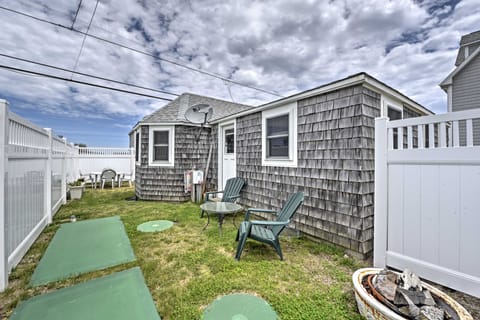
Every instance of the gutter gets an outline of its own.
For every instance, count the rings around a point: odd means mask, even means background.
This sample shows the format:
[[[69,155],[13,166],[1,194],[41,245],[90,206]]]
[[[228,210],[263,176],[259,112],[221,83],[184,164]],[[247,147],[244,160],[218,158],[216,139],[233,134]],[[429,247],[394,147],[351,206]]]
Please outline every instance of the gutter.
[[[200,127],[203,125],[199,124],[195,124],[190,122],[138,122],[131,130],[128,134],[129,135],[131,134],[139,128],[137,127],[144,126],[174,126],[179,125],[196,127]],[[205,128],[211,127],[208,123],[202,126]]]

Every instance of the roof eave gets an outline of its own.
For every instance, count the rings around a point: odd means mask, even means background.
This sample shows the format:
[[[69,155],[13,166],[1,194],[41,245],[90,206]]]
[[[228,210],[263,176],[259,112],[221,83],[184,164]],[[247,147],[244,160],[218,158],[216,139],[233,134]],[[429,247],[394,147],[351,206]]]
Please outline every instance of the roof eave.
[[[351,86],[357,84],[364,82],[364,79],[367,73],[359,73],[351,76],[316,88],[305,91],[283,98],[264,104],[252,109],[241,112],[222,118],[216,120],[211,122],[213,124],[219,123],[237,118],[243,116],[254,113],[273,108],[289,103],[314,96],[331,91],[339,89],[343,87]]]
[[[428,115],[434,114],[434,112],[424,107],[415,101],[398,91],[378,80],[366,73],[362,72],[340,80],[312,89],[305,91],[256,107],[256,108],[228,116],[211,122],[213,124],[224,122],[243,116],[265,110],[289,103],[321,94],[363,83],[367,83],[372,88],[376,88],[386,93],[396,97],[400,100],[410,105]]]
[[[448,86],[452,85],[453,79],[453,77],[461,71],[467,65],[478,55],[480,54],[480,47],[479,47],[470,55],[457,67],[453,70],[450,73],[439,85],[444,91],[448,91]]]
[[[425,107],[420,104],[399,91],[374,78],[370,76],[365,79],[365,83],[366,83],[374,88],[378,88],[385,93],[398,99],[407,104],[412,106],[427,115],[433,115],[434,112]]]

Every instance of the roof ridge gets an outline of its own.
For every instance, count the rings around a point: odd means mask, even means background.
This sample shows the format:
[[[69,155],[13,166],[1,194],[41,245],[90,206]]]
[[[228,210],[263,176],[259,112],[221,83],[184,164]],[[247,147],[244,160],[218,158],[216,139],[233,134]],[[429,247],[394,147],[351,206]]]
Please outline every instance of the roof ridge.
[[[198,97],[203,98],[207,98],[213,100],[215,100],[221,102],[232,104],[240,105],[250,107],[255,107],[253,106],[241,103],[235,102],[230,101],[214,97],[206,96],[194,93],[189,92],[185,92],[180,95],[189,95]]]

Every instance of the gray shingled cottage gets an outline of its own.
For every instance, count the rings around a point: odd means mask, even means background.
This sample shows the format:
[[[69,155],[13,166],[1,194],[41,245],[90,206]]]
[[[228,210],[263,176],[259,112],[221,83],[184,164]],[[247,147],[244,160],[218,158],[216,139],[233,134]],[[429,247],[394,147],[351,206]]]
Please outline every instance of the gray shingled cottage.
[[[217,154],[217,144],[213,142],[217,135],[215,127],[208,126],[203,128],[198,124],[191,123],[185,117],[185,113],[189,107],[200,104],[209,104],[213,110],[211,121],[219,119],[237,112],[249,110],[253,107],[221,100],[188,93],[184,93],[176,99],[138,122],[130,133],[130,146],[135,149],[135,192],[137,198],[145,200],[180,201],[186,201],[190,199],[189,194],[184,192],[184,172],[193,168],[204,170],[207,162],[210,145],[213,145],[212,154]],[[217,188],[217,171],[216,159],[213,155],[207,179],[207,189],[211,190]]]
[[[305,191],[305,200],[290,227],[308,236],[333,243],[358,256],[365,257],[372,253],[373,245],[374,138],[374,117],[386,116],[396,119],[432,114],[429,110],[392,88],[365,73],[361,73],[253,108],[231,104],[229,110],[238,107],[236,114],[214,117],[210,122],[210,130],[204,132],[195,160],[204,165],[208,148],[208,141],[213,141],[215,155],[208,178],[210,189],[223,186],[226,179],[231,176],[242,177],[247,182],[239,202],[248,207],[280,208],[288,195],[296,191]],[[132,146],[136,147],[139,161],[136,167],[136,194],[140,199],[177,200],[187,199],[180,184],[183,180],[184,163],[190,164],[189,151],[192,147],[192,133],[198,129],[184,124],[175,127],[175,164],[167,174],[163,168],[149,166],[153,146],[152,127],[164,125],[163,118],[157,115],[178,107],[176,114],[178,118],[193,101],[178,104],[183,96],[139,122],[131,132]]]

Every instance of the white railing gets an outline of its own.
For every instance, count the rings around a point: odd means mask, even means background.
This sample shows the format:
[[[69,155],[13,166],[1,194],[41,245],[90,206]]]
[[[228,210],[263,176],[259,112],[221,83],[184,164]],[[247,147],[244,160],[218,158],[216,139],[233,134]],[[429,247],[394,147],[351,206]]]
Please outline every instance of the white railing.
[[[422,277],[461,291],[480,297],[480,251],[477,246],[480,241],[480,144],[478,137],[480,109],[394,121],[383,118],[376,119],[375,136],[375,181],[374,264],[378,267],[388,266],[400,269],[408,268],[416,272]]]
[[[119,172],[130,173],[134,178],[134,153],[132,149],[126,148],[79,148],[67,143],[66,139],[55,136],[50,129],[41,128],[9,111],[7,102],[0,99],[0,282],[0,291],[4,290],[8,284],[8,274],[18,263],[45,227],[51,222],[52,218],[66,200],[67,183],[79,179],[82,168],[87,173],[100,171],[104,168],[112,168]]]

